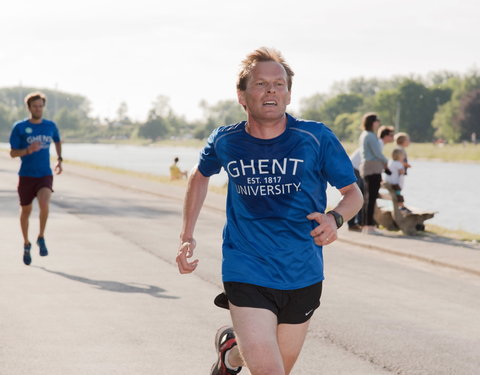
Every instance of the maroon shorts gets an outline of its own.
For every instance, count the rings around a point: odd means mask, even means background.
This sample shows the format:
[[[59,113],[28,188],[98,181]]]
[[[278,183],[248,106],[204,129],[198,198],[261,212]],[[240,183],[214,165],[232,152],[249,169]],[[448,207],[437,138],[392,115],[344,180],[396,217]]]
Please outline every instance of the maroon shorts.
[[[49,188],[53,193],[53,176],[52,175],[48,176],[38,177],[19,176],[18,191],[21,206],[25,206],[30,205],[40,189],[45,188]]]

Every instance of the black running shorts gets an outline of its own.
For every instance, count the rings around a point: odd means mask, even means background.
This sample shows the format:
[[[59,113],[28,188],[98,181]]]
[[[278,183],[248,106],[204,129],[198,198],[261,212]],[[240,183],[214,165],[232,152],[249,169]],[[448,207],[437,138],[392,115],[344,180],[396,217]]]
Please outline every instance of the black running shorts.
[[[215,305],[228,309],[228,301],[236,306],[243,307],[263,308],[271,311],[277,316],[278,324],[300,324],[309,320],[312,316],[314,312],[320,305],[320,299],[322,291],[322,282],[317,283],[307,287],[291,290],[279,290],[250,284],[235,282],[224,282],[224,286],[225,292],[215,298]]]

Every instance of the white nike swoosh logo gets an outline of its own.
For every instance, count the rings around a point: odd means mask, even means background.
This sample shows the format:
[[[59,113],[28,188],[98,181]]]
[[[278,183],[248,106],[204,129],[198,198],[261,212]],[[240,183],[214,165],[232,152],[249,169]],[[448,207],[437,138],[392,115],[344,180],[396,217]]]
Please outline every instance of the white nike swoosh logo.
[[[305,312],[305,316],[306,316],[313,312],[313,309],[311,310],[306,313]]]

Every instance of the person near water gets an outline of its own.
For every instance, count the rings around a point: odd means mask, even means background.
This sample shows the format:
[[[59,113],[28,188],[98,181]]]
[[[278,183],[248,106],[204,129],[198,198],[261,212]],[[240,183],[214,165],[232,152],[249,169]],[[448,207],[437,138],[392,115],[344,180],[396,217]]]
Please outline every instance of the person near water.
[[[175,180],[179,180],[183,178],[183,177],[187,178],[188,176],[187,172],[180,169],[178,165],[179,159],[180,158],[176,157],[174,158],[174,162],[170,167],[170,178],[172,181]]]
[[[380,120],[375,113],[366,113],[362,120],[362,126],[363,130],[360,136],[359,143],[360,152],[361,156],[360,173],[363,179],[364,185],[364,202],[363,213],[364,215],[362,233],[369,234],[376,233],[375,227],[374,214],[375,207],[382,178],[381,174],[385,170],[389,171],[387,166],[388,160],[383,154],[377,135],[377,131],[380,125]]]

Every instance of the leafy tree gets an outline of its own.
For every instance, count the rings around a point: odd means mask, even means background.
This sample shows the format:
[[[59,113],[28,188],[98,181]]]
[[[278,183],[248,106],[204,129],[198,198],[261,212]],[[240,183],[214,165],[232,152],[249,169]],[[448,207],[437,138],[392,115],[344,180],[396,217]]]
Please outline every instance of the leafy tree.
[[[378,92],[374,98],[374,102],[373,106],[374,110],[378,115],[384,124],[388,125],[390,124],[392,125],[396,123],[396,119],[397,111],[399,103],[399,91],[395,89],[391,89]]]
[[[451,142],[455,142],[459,141],[461,136],[460,129],[458,128],[458,124],[453,121],[456,117],[459,111],[459,100],[452,100],[444,104],[443,104],[435,114],[432,122],[432,126],[436,129],[434,134],[438,138],[443,138]]]
[[[132,122],[128,115],[128,107],[127,103],[125,101],[121,102],[116,112],[117,115],[116,120],[116,124],[117,124],[121,126],[128,125],[132,124]]]
[[[54,118],[55,122],[61,130],[65,129],[72,130],[79,129],[82,124],[82,120],[78,111],[73,110],[69,110],[64,107],[57,112]]]
[[[332,126],[330,127],[341,141],[349,141],[356,142],[358,139],[361,131],[360,126],[362,114],[359,112],[355,113],[344,113],[337,116]]]
[[[47,103],[45,111],[45,117],[50,118],[54,118],[58,111],[62,108],[66,108],[70,110],[75,110],[79,112],[83,118],[88,118],[90,111],[90,102],[86,97],[57,90],[18,86],[16,87],[4,88],[0,89],[0,101],[9,107],[19,112],[19,118],[23,118],[28,116],[24,101],[25,96],[31,92],[39,91],[45,94],[47,98]]]
[[[337,117],[342,114],[349,114],[357,112],[358,108],[364,103],[361,95],[357,94],[341,94],[325,102],[320,111],[324,114],[324,118],[321,122],[330,123],[334,123]]]
[[[157,116],[153,110],[149,113],[149,118],[146,123],[142,125],[139,129],[138,134],[141,137],[145,138],[150,139],[154,141],[158,139],[166,138],[170,132],[170,128],[167,122],[164,118]]]
[[[382,84],[380,80],[376,78],[369,79],[362,77],[354,78],[347,81],[343,81],[332,84],[332,92],[336,94],[347,93],[351,93],[360,95],[366,97],[375,95],[380,88]]]
[[[242,121],[246,119],[246,114],[244,110],[238,102],[234,100],[225,100],[215,103],[217,104],[210,105],[205,101],[200,101],[200,106],[203,110],[206,119],[205,123],[198,127],[194,133],[195,138],[201,139],[206,137],[210,134],[212,130],[219,126],[233,124]]]
[[[432,123],[435,129],[435,136],[447,139],[452,142],[458,142],[463,136],[464,140],[468,135],[468,131],[462,132],[462,124],[461,120],[462,116],[461,102],[465,100],[463,98],[473,91],[480,88],[480,73],[474,69],[463,77],[453,77],[449,79],[445,86],[452,91],[451,99],[440,107],[434,118]]]
[[[355,113],[363,103],[363,97],[357,94],[340,94],[331,98],[327,99],[322,95],[318,94],[301,101],[301,116],[307,119],[322,122],[331,125],[335,122],[336,117],[342,114]]]
[[[459,77],[458,73],[444,70],[446,71],[442,71],[432,72],[427,74],[426,81],[428,85],[433,86],[448,85],[449,82],[453,79],[458,79]]]
[[[469,140],[472,133],[480,134],[480,89],[475,89],[466,94],[461,100],[460,103],[459,114],[457,122],[457,126],[460,130],[460,138],[463,140]]]
[[[300,116],[303,118],[315,121],[323,121],[323,115],[320,109],[321,109],[324,104],[327,100],[327,96],[322,94],[316,94],[310,97],[300,99]]]
[[[434,130],[432,123],[433,117],[439,106],[447,101],[451,95],[450,89],[429,89],[420,82],[409,80],[405,80],[399,88],[398,102],[400,107],[400,130],[409,133],[411,139],[417,142],[429,141],[433,138]]]
[[[11,119],[10,112],[7,106],[1,103],[0,104],[0,142],[8,142],[8,139],[11,132],[13,122]]]
[[[158,95],[154,102],[151,110],[149,116],[149,120],[153,118],[161,118],[168,132],[169,135],[180,136],[184,136],[188,133],[192,131],[192,125],[186,120],[184,116],[180,116],[175,113],[172,108],[170,104],[170,97],[163,95]]]

